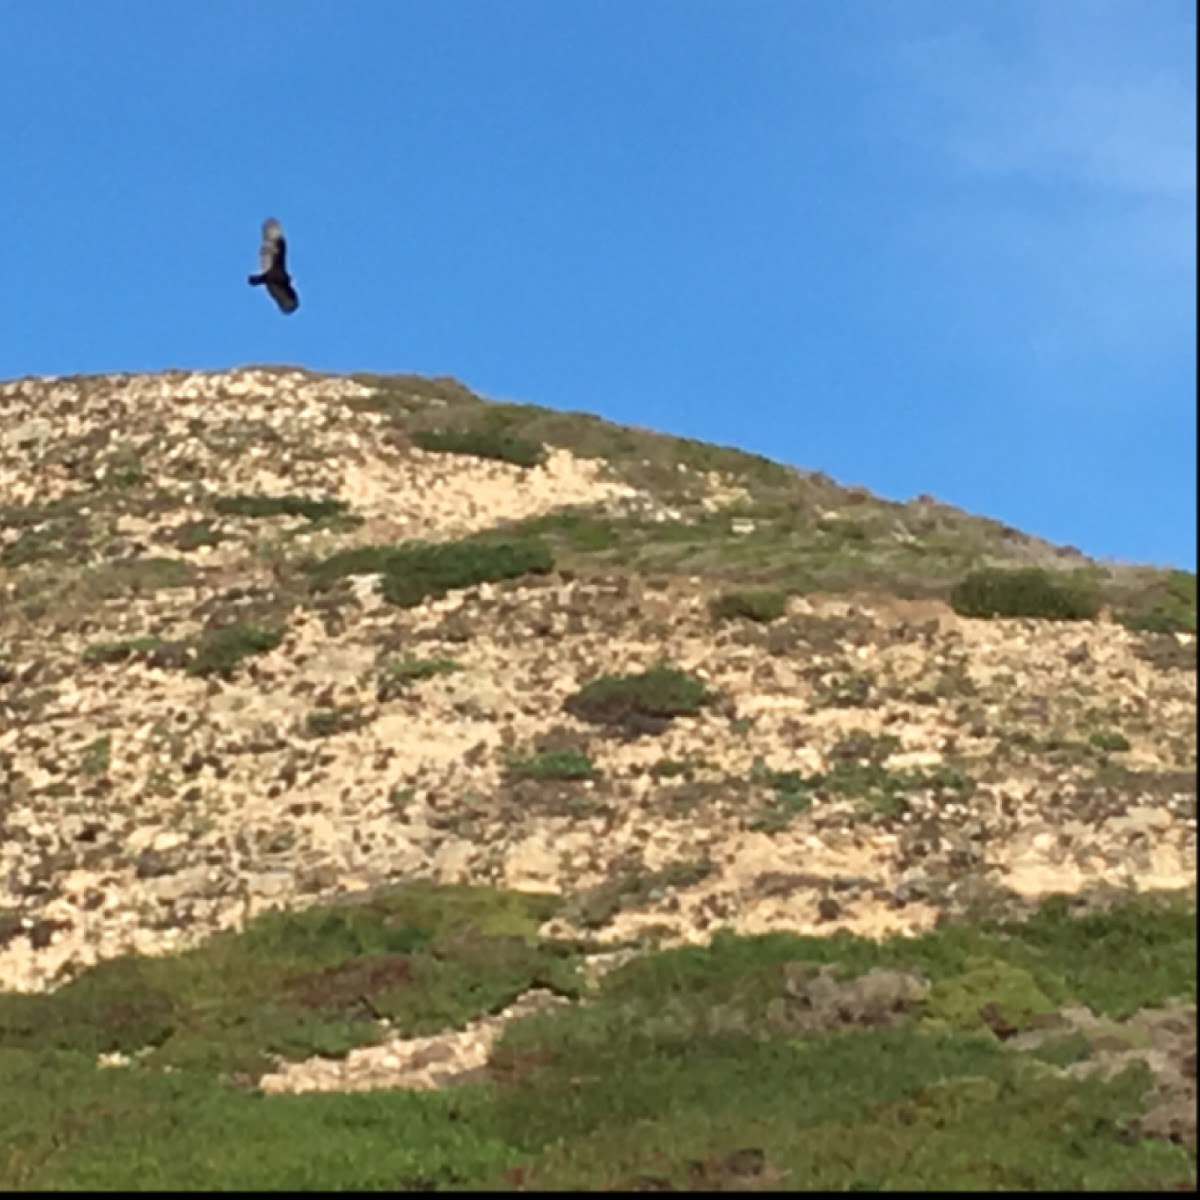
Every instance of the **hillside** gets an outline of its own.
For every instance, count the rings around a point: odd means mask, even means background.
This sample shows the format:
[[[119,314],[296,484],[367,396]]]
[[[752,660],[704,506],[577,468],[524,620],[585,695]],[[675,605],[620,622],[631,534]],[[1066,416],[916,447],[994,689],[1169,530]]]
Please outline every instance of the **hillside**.
[[[933,936],[948,921],[1025,920],[1055,893],[1079,896],[1080,911],[1103,911],[1137,893],[1194,892],[1196,835],[1195,576],[1100,562],[925,497],[901,505],[747,454],[530,406],[485,402],[451,379],[324,376],[301,370],[261,368],[0,383],[0,991],[34,995],[60,987],[98,961],[195,949],[270,912],[352,902],[398,885],[482,885],[552,897],[528,929],[580,956],[590,979],[635,956],[734,934]],[[430,1081],[411,1044],[404,1051],[282,1055],[267,1091]],[[1091,598],[1072,619],[971,617],[961,581],[986,567],[1039,568],[1062,595]],[[486,1002],[440,1048],[462,1072],[484,1068],[505,1004]],[[504,995],[538,1009],[565,1002],[540,966]]]

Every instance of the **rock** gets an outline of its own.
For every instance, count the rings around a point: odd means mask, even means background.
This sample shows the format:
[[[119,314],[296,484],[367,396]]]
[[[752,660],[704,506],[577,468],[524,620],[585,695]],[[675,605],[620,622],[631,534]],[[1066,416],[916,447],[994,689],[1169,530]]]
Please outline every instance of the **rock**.
[[[250,874],[245,881],[247,894],[253,897],[272,899],[278,899],[288,894],[292,890],[293,878],[291,871],[269,871]]]
[[[528,837],[514,847],[505,858],[503,867],[505,886],[510,888],[535,890],[556,884],[558,873],[558,853],[545,834],[538,833]]]
[[[19,423],[0,434],[0,440],[7,448],[22,449],[48,441],[54,437],[54,423],[47,419],[34,417]]]
[[[476,854],[475,848],[469,841],[453,838],[442,843],[434,853],[431,865],[436,878],[443,883],[459,883],[467,878],[470,866]]]

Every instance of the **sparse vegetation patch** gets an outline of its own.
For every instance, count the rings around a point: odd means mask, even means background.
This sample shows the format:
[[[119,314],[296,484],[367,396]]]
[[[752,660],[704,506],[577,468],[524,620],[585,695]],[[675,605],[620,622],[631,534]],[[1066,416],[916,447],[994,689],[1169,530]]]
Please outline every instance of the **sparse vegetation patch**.
[[[416,682],[461,670],[459,663],[451,659],[423,659],[406,657],[387,659],[380,664],[377,677],[376,690],[377,699],[382,702],[408,691]]]
[[[862,803],[861,810],[864,815],[895,816],[907,811],[912,793],[926,792],[962,800],[974,792],[974,780],[947,765],[906,770],[889,770],[883,763],[894,747],[886,736],[876,739],[866,735],[854,735],[842,741],[830,756],[830,765],[826,771],[811,775],[792,770],[770,771],[758,763],[752,776],[775,791],[775,802],[755,818],[754,826],[774,833],[786,826],[792,818],[821,798],[858,798]]]

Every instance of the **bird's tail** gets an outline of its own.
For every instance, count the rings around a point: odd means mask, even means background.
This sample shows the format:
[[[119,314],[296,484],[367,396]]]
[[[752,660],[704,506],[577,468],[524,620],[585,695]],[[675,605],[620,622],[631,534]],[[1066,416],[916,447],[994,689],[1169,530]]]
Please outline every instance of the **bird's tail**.
[[[253,274],[247,277],[250,285],[260,285],[264,283],[266,278],[264,274]]]

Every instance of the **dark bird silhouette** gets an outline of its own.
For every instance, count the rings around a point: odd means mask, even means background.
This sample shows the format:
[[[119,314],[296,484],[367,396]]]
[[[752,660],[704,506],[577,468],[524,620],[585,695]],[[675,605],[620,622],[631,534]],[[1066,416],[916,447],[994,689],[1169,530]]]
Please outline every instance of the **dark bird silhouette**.
[[[248,276],[249,285],[265,285],[269,293],[283,313],[290,314],[299,306],[299,299],[286,268],[286,240],[279,222],[273,218],[268,218],[263,224],[260,251],[260,273]]]

